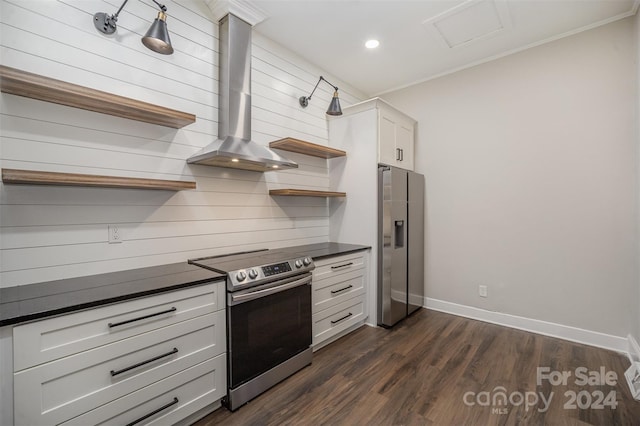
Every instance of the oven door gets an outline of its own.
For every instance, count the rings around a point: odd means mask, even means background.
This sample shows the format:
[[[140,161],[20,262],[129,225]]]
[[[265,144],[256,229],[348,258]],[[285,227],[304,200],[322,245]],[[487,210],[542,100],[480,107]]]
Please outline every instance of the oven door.
[[[229,387],[233,389],[267,371],[310,347],[312,339],[311,296],[311,273],[304,274],[234,293],[228,294],[228,325]]]

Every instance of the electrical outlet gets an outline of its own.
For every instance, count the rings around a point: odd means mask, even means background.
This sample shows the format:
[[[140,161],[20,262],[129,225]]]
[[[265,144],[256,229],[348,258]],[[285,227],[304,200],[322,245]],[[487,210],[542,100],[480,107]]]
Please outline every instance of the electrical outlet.
[[[479,295],[480,297],[484,297],[484,298],[488,297],[488,289],[486,285],[479,285],[478,289]]]
[[[108,225],[108,242],[109,244],[120,243],[122,242],[122,238],[119,227],[116,225]]]

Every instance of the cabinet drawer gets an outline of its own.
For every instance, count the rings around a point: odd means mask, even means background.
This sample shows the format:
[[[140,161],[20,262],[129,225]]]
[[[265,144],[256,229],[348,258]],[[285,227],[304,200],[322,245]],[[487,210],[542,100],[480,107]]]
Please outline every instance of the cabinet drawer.
[[[84,311],[17,326],[13,328],[14,350],[14,372],[20,370],[67,356],[146,332],[157,329],[224,308],[224,281],[207,285],[197,286]]]
[[[358,296],[354,298],[341,303],[313,315],[313,345],[316,345],[329,338],[347,329],[365,318],[364,309],[364,296]]]
[[[138,335],[87,351],[14,373],[15,415],[16,424],[57,424],[86,412],[220,354],[225,351],[225,311],[219,311]]]
[[[325,279],[314,281],[312,282],[313,294],[312,298],[313,304],[313,314],[342,302],[364,293],[364,269],[358,269],[331,276]]]
[[[214,403],[226,395],[226,355],[222,354],[217,357],[210,359],[102,406],[62,424],[65,425],[119,425],[128,424],[156,412],[137,424],[173,424],[205,407]]]
[[[364,254],[361,252],[324,259],[315,262],[316,267],[313,272],[313,280],[316,281],[321,280],[355,270],[363,269],[364,265]]]

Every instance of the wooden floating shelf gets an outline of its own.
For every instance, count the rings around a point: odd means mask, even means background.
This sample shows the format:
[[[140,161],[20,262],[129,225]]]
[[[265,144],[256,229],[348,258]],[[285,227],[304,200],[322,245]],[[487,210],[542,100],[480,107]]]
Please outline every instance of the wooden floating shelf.
[[[270,143],[270,148],[274,148],[321,158],[327,159],[347,156],[345,151],[325,146],[316,144],[293,138],[285,138]]]
[[[269,194],[273,196],[275,195],[280,196],[300,196],[323,197],[346,197],[346,193],[342,192],[324,191],[309,190],[297,189],[279,189],[275,190],[270,190]]]
[[[175,191],[196,188],[196,182],[190,181],[183,181],[137,178],[121,177],[81,174],[37,171],[10,169],[2,169],[2,181],[6,184],[24,184],[97,187],[144,189],[169,190]]]
[[[181,128],[196,121],[195,115],[89,88],[0,65],[0,90],[6,93],[40,100],[144,122],[175,128]]]

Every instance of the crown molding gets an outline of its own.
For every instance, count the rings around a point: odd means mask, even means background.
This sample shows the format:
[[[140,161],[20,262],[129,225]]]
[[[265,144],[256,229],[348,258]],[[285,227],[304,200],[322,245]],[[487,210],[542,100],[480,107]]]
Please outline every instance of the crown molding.
[[[249,0],[205,0],[205,2],[209,8],[211,10],[216,21],[218,21],[228,14],[233,14],[253,26],[265,20],[268,16],[262,9],[257,6],[256,2]]]

